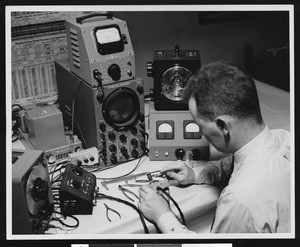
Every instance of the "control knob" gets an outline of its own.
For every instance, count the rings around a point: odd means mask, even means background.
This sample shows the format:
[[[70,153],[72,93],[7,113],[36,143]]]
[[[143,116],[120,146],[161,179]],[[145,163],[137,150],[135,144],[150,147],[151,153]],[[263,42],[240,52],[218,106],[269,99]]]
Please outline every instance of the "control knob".
[[[109,66],[108,71],[108,75],[115,81],[116,81],[120,80],[121,76],[121,71],[120,67],[117,64],[113,64]]]
[[[135,138],[133,138],[133,140],[132,138],[130,142],[133,148],[137,148],[138,144],[138,140]]]
[[[132,157],[137,158],[138,156],[138,151],[136,149],[132,149],[131,153]]]
[[[117,163],[117,159],[116,155],[112,154],[110,157],[110,161],[112,164],[116,164]]]
[[[113,141],[116,139],[116,136],[114,132],[110,131],[108,134],[109,139]]]
[[[138,85],[137,86],[137,91],[139,94],[143,94],[144,93],[144,89],[142,85],[140,84]]]
[[[127,140],[127,138],[125,134],[121,134],[119,138],[122,143],[125,143]]]
[[[118,150],[117,149],[116,145],[112,144],[109,146],[109,150],[113,153],[114,153]]]

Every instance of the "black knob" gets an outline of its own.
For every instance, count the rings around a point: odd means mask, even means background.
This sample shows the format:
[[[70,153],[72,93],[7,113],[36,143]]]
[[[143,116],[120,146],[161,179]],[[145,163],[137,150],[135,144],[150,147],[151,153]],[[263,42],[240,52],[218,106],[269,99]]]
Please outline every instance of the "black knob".
[[[193,148],[192,153],[193,160],[201,160],[202,154],[202,152],[198,149],[194,149]]]
[[[153,62],[147,62],[147,76],[149,77],[153,77]]]
[[[127,140],[127,138],[125,134],[121,134],[119,138],[122,143],[125,143]]]
[[[99,129],[103,132],[107,131],[106,130],[106,124],[102,122],[99,124]]]
[[[108,71],[108,75],[115,81],[116,81],[120,80],[121,76],[121,71],[120,67],[117,64],[113,64],[109,66]]]
[[[131,134],[132,132],[132,135],[136,136],[134,135],[137,135],[137,128],[136,127],[132,127],[130,130]]]
[[[84,163],[88,163],[89,161],[85,156],[83,159]]]
[[[138,144],[138,140],[136,138],[132,138],[134,139],[131,139],[131,144],[133,148],[137,148]]]
[[[32,197],[35,202],[39,202],[37,201],[42,200],[46,199],[48,192],[49,185],[48,185],[47,181],[42,179],[39,177],[35,179],[33,186],[32,193]]]
[[[132,149],[131,153],[132,157],[137,158],[138,156],[138,151],[136,149]]]
[[[183,160],[183,159],[185,155],[185,151],[183,149],[179,148],[175,150],[175,156],[177,159],[178,160]]]
[[[106,157],[107,153],[106,149],[102,149],[101,154],[102,152],[103,157]]]
[[[112,144],[109,146],[109,150],[113,153],[114,153],[118,150],[117,149],[116,145]]]
[[[144,123],[140,123],[140,126],[141,130],[145,130],[145,124]]]
[[[110,161],[112,164],[116,164],[118,160],[117,159],[116,155],[112,154],[110,157]]]
[[[110,140],[114,141],[116,138],[116,137],[115,133],[111,131],[111,132],[108,133],[108,138],[109,136]]]
[[[77,180],[73,180],[72,182],[72,186],[76,189],[80,189],[81,187],[81,182]]]
[[[84,169],[82,165],[77,165],[73,171],[74,174],[78,176],[82,176],[83,174]]]
[[[128,76],[130,76],[131,77],[133,73],[131,72],[133,71],[129,70],[127,72]]]
[[[145,150],[146,146],[146,143],[144,139],[141,139],[140,142],[140,146],[142,150]]]
[[[99,91],[96,97],[97,100],[101,105],[103,102],[104,95],[102,91]]]
[[[137,91],[139,94],[143,94],[144,92],[144,88],[140,83],[137,87]]]
[[[105,134],[101,133],[100,132],[100,136],[101,140],[105,140]]]
[[[123,155],[126,154],[127,154],[127,148],[124,146],[123,145],[120,149],[120,150]]]
[[[96,159],[92,156],[89,157],[90,161],[92,161],[92,162]]]

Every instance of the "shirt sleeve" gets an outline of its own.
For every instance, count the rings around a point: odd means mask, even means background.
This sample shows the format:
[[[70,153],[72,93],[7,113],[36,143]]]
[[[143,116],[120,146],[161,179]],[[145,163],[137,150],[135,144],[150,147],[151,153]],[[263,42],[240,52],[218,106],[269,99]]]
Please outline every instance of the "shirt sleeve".
[[[222,195],[221,194],[222,200],[219,200],[211,233],[257,233],[257,227],[256,227],[249,211],[234,195],[233,193],[227,192]]]
[[[158,228],[163,232],[161,233],[174,234],[188,234],[195,233],[195,232],[188,230],[187,227],[181,224],[172,212],[166,212],[158,219],[157,224]]]
[[[200,166],[192,168],[195,174],[195,183],[198,184],[219,184],[222,179],[228,174],[232,161],[232,156],[229,156],[217,161],[210,161],[205,165]]]

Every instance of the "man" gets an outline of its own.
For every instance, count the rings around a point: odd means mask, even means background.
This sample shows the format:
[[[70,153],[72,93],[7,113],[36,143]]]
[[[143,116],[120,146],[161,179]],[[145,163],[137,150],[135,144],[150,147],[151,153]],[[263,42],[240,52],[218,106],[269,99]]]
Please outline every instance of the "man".
[[[161,170],[181,184],[220,184],[221,192],[218,201],[214,220],[212,224],[211,233],[285,233],[290,232],[291,213],[290,182],[290,145],[289,132],[284,130],[270,130],[265,124],[262,118],[256,88],[253,80],[236,67],[226,62],[219,61],[202,67],[197,74],[187,84],[184,93],[188,103],[190,112],[194,119],[195,123],[199,125],[202,135],[219,151],[229,155],[218,161],[209,161],[207,165],[191,168],[181,161],[174,162]],[[145,186],[139,190],[140,198],[139,207],[147,219],[155,223],[163,233],[192,233],[185,226],[181,225],[169,208],[167,201],[149,187]]]

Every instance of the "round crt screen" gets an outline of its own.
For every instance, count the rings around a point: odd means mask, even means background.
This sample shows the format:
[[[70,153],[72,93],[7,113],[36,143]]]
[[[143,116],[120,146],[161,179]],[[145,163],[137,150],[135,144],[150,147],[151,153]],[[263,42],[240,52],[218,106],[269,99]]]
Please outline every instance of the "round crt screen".
[[[112,126],[117,128],[126,127],[134,123],[138,116],[140,111],[139,100],[137,94],[132,90],[128,88],[120,88],[110,94],[105,101],[103,107],[103,114],[107,122]]]

